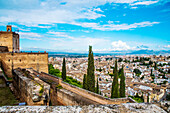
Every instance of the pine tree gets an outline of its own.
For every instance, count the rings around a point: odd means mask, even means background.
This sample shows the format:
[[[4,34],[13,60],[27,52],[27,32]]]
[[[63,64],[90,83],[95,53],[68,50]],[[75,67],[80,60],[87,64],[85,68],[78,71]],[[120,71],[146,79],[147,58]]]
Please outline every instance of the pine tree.
[[[62,79],[63,81],[66,80],[66,69],[65,56],[63,59],[62,72]]]
[[[120,79],[120,97],[125,97],[125,79],[123,66],[122,64],[121,76]]]
[[[95,93],[99,94],[99,87],[98,80],[97,78],[96,89]]]
[[[112,84],[111,97],[112,98],[118,98],[119,96],[119,92],[118,85],[119,87],[118,82],[118,75],[117,64],[117,60],[116,58],[114,72],[113,71],[114,75],[114,76]]]
[[[87,89],[87,82],[86,84],[87,80],[86,77],[87,79],[87,75],[85,74],[84,73],[83,84],[83,89]]]
[[[94,92],[95,92],[95,81],[94,68],[94,58],[93,57],[92,46],[89,46],[89,50],[88,61],[87,76],[87,90]]]

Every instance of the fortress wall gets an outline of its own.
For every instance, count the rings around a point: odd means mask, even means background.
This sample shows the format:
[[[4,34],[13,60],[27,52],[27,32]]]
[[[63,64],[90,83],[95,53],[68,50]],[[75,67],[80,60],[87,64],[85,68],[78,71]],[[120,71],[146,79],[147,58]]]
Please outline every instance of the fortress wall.
[[[37,71],[42,72],[40,71],[48,73],[48,53],[0,53],[0,59],[5,73],[8,77],[12,77],[12,65],[14,70],[15,69],[19,67],[22,68],[32,68]]]
[[[28,74],[31,78],[31,76],[28,72],[27,74],[23,71],[18,68],[13,71],[14,76],[13,81],[13,88],[12,88],[15,95],[21,102],[26,102],[28,106],[29,105],[45,105],[44,101],[45,97],[43,96],[47,95],[49,97],[49,93],[50,85],[44,82],[38,78],[36,77],[32,79],[28,77]],[[37,86],[42,87],[43,87],[43,91],[41,97],[39,92],[40,90],[41,89],[36,89]],[[50,105],[48,104],[49,102],[49,98],[46,98],[48,99],[47,103],[48,101],[47,105]]]
[[[13,33],[11,32],[5,32],[1,31],[0,34],[0,46],[7,46],[9,51],[13,51]]]
[[[96,103],[96,102],[87,98],[85,98],[78,94],[72,92],[63,88],[64,89],[57,89],[57,100],[58,102],[63,104],[64,105],[68,106],[75,105],[92,105],[99,104],[101,103]]]
[[[96,102],[96,103],[103,104],[117,104],[126,103],[130,101],[126,98],[122,98],[112,99],[107,98],[95,93],[85,90],[81,88],[79,88],[77,87],[64,82],[62,80],[59,82],[62,86],[62,87],[68,90],[80,95]]]
[[[56,80],[54,79],[59,80],[59,85],[60,83],[62,87],[67,90],[72,92],[73,93],[78,95],[82,97],[82,99],[91,100],[91,103],[96,104],[118,104],[125,103],[129,102],[129,99],[127,98],[122,98],[112,99],[106,98],[102,96],[92,92],[85,90],[81,88],[79,88],[75,86],[69,84],[62,81],[62,79],[52,75],[47,74],[42,72],[40,75],[41,76],[46,76],[47,79],[47,77],[54,80]],[[78,96],[76,96],[74,97],[78,99]],[[63,97],[62,97],[63,99],[65,98]],[[78,104],[81,105],[81,104],[82,103]]]
[[[39,75],[39,78],[43,80],[45,80],[43,79],[53,81],[57,84],[52,83],[51,86],[50,96],[52,105],[85,105],[98,104],[100,103],[94,102],[94,101],[84,97],[80,95],[70,91],[64,88],[60,89],[57,89],[55,85],[57,85],[59,83],[59,79],[52,76],[46,76],[46,74],[38,73],[34,71],[35,75]]]

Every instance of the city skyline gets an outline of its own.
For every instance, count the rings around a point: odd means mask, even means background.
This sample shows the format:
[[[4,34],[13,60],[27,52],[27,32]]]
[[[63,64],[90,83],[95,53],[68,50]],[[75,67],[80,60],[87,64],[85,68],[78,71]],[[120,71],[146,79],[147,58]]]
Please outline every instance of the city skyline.
[[[94,49],[92,50],[95,52],[118,51],[125,51],[146,49],[151,50],[170,50],[170,40],[169,27],[170,23],[169,19],[170,15],[170,2],[167,0],[124,0],[98,0],[94,1],[84,0],[79,1],[77,0],[68,1],[64,0],[55,1],[49,0],[33,0],[25,1],[19,0],[17,1],[13,0],[11,1],[8,0],[4,1],[0,1],[0,29],[4,31],[7,24],[12,25],[14,31],[19,30],[21,46],[20,44],[21,50],[46,50],[54,51],[77,52],[88,51],[88,46],[92,45]]]

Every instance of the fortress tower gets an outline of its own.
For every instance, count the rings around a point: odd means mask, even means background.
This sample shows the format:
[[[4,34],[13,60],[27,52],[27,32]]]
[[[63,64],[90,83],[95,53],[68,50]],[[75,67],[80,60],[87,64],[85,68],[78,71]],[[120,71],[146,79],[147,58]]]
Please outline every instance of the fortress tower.
[[[44,52],[45,53],[35,52],[26,53],[24,52],[20,52],[19,43],[19,34],[15,32],[12,32],[12,26],[7,24],[6,31],[0,31],[0,69],[1,67],[7,77],[10,78],[12,78],[13,77],[12,72],[12,70],[20,67],[21,68],[32,68],[37,71],[40,72],[44,72],[48,73],[48,53]]]
[[[0,46],[3,47],[1,46],[7,47],[9,52],[19,52],[20,51],[19,46],[19,34],[15,32],[12,32],[12,26],[11,25],[7,25],[6,29],[8,30],[4,31],[0,31]]]

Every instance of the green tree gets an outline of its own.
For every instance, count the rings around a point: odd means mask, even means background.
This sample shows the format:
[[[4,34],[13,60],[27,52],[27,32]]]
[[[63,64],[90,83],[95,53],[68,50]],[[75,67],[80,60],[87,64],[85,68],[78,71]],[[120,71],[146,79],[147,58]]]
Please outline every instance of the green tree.
[[[120,80],[120,97],[125,97],[125,79],[123,66],[122,64],[122,68]]]
[[[134,71],[138,77],[141,73],[142,72],[138,69],[134,69],[133,73]]]
[[[96,89],[95,93],[99,94],[99,88],[98,79],[97,77]]]
[[[154,69],[157,70],[157,63],[155,61]]]
[[[153,70],[151,68],[151,72],[150,76],[154,75],[153,74]]]
[[[147,103],[149,103],[149,92],[147,98]]]
[[[62,79],[63,81],[66,80],[66,67],[65,56],[63,59],[62,72]]]
[[[87,90],[94,92],[95,92],[95,80],[94,69],[95,71],[94,66],[94,59],[92,50],[92,46],[89,46],[88,62],[87,75]]]
[[[83,89],[87,89],[87,78],[86,80],[87,75],[85,74],[84,73],[83,84]]]
[[[118,76],[117,63],[117,58],[115,61],[115,66],[113,74],[114,72],[114,76],[112,84],[111,97],[112,98],[118,98],[119,96],[118,82]]]
[[[49,70],[49,74],[54,75],[61,78],[61,73],[59,69],[54,69],[54,68],[52,64],[48,64],[49,69],[48,67]]]

